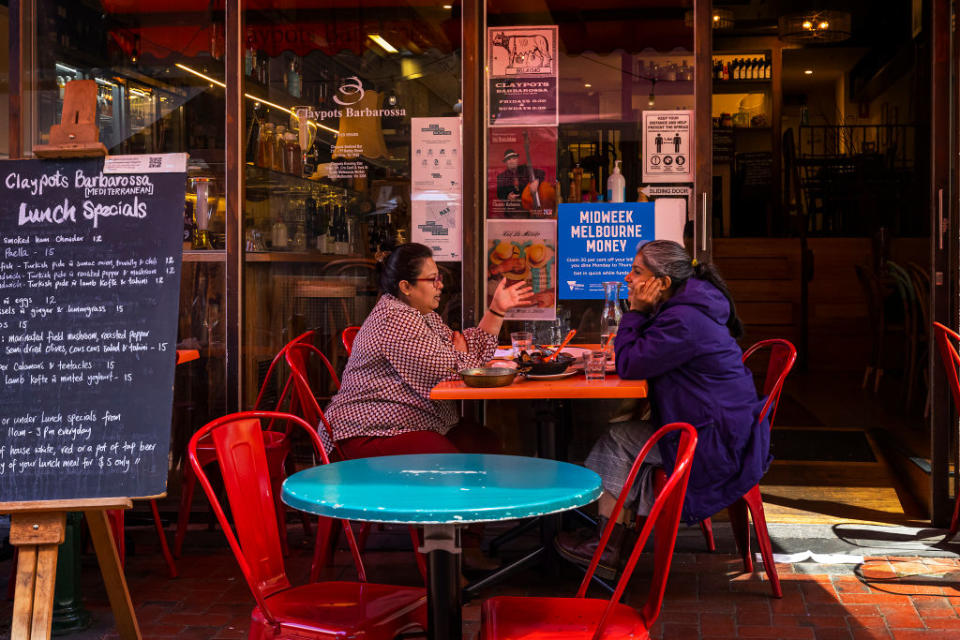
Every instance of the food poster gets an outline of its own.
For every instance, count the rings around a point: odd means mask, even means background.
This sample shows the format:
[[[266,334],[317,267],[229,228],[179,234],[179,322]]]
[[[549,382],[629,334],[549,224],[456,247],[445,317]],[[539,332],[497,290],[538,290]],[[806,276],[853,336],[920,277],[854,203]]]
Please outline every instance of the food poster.
[[[486,269],[487,273],[486,298],[488,305],[500,280],[506,278],[508,286],[520,280],[528,282],[534,293],[534,305],[512,309],[505,315],[508,320],[554,320],[556,316],[557,253],[556,248],[557,220],[487,220]]]
[[[558,124],[558,27],[554,25],[533,26],[492,27],[487,29],[488,107],[488,123],[491,127],[524,125],[547,126]]]
[[[687,110],[671,110],[667,111],[643,111],[643,182],[674,183],[692,182],[694,178],[692,157],[693,111]]]
[[[432,118],[411,118],[411,240],[431,247],[436,261],[460,261],[462,257],[462,217],[461,126],[459,117],[436,117]]]
[[[488,218],[555,218],[557,199],[557,129],[552,127],[513,128],[489,129],[487,182],[488,188]]]

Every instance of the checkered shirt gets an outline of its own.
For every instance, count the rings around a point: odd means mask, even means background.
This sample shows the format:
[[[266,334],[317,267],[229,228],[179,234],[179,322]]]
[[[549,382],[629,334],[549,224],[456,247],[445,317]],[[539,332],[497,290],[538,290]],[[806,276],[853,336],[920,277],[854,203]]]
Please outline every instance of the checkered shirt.
[[[413,431],[430,430],[445,434],[458,420],[455,404],[451,401],[433,401],[429,399],[430,390],[441,380],[458,377],[451,370],[480,366],[493,357],[498,338],[475,327],[464,331],[468,352],[462,353],[453,348],[453,332],[435,312],[423,314],[390,294],[384,294],[364,322],[354,341],[351,355],[343,373],[341,387],[325,410],[337,441],[360,436],[391,436]]]

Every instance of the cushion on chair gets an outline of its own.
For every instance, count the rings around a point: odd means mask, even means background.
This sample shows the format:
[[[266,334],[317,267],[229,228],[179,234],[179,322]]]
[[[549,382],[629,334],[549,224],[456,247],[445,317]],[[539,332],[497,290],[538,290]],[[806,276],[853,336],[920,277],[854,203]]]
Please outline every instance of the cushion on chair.
[[[382,626],[395,631],[399,626],[398,619],[408,616],[411,622],[419,621],[417,609],[421,609],[419,616],[423,618],[426,598],[425,590],[421,588],[356,582],[321,582],[294,587],[270,596],[266,601],[267,607],[283,628],[291,631],[298,630],[307,638],[322,637],[327,633],[334,637],[353,637],[352,632],[363,629],[371,631]],[[254,622],[263,624],[264,620],[259,609],[255,607],[252,616]],[[368,637],[379,637],[378,633],[373,633]],[[302,637],[295,632],[292,637]]]
[[[480,640],[515,640],[536,638],[546,640],[590,640],[609,601],[604,599],[583,598],[517,597],[504,596],[487,599],[482,606],[482,634]],[[649,637],[639,611],[627,605],[615,604],[604,634],[604,638],[645,639]]]

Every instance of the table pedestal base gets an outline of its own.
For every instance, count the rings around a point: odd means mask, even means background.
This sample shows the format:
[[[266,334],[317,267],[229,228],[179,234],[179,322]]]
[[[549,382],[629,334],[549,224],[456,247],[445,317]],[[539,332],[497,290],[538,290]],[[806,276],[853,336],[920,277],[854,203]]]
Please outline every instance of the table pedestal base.
[[[459,581],[461,573],[460,568],[461,557],[460,530],[455,524],[425,524],[423,530],[423,543],[419,551],[428,554],[428,575],[427,596],[428,618],[428,640],[460,640],[462,636],[462,601]]]

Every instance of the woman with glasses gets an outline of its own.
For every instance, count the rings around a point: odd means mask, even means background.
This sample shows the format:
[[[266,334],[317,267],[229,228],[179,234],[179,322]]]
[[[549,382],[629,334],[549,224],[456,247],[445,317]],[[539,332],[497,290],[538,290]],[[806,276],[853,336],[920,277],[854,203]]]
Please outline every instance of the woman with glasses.
[[[421,453],[445,453],[458,452],[487,453],[499,450],[499,441],[493,433],[480,426],[459,425],[456,407],[453,401],[434,401],[429,398],[430,391],[439,381],[456,377],[456,371],[465,368],[483,366],[494,354],[504,314],[513,307],[530,305],[534,293],[524,281],[507,287],[503,279],[497,286],[490,305],[477,327],[460,332],[451,330],[437,313],[443,287],[440,271],[429,248],[421,244],[407,243],[397,247],[378,263],[379,281],[383,294],[356,336],[350,357],[343,374],[341,387],[325,410],[339,449],[348,458]]]

